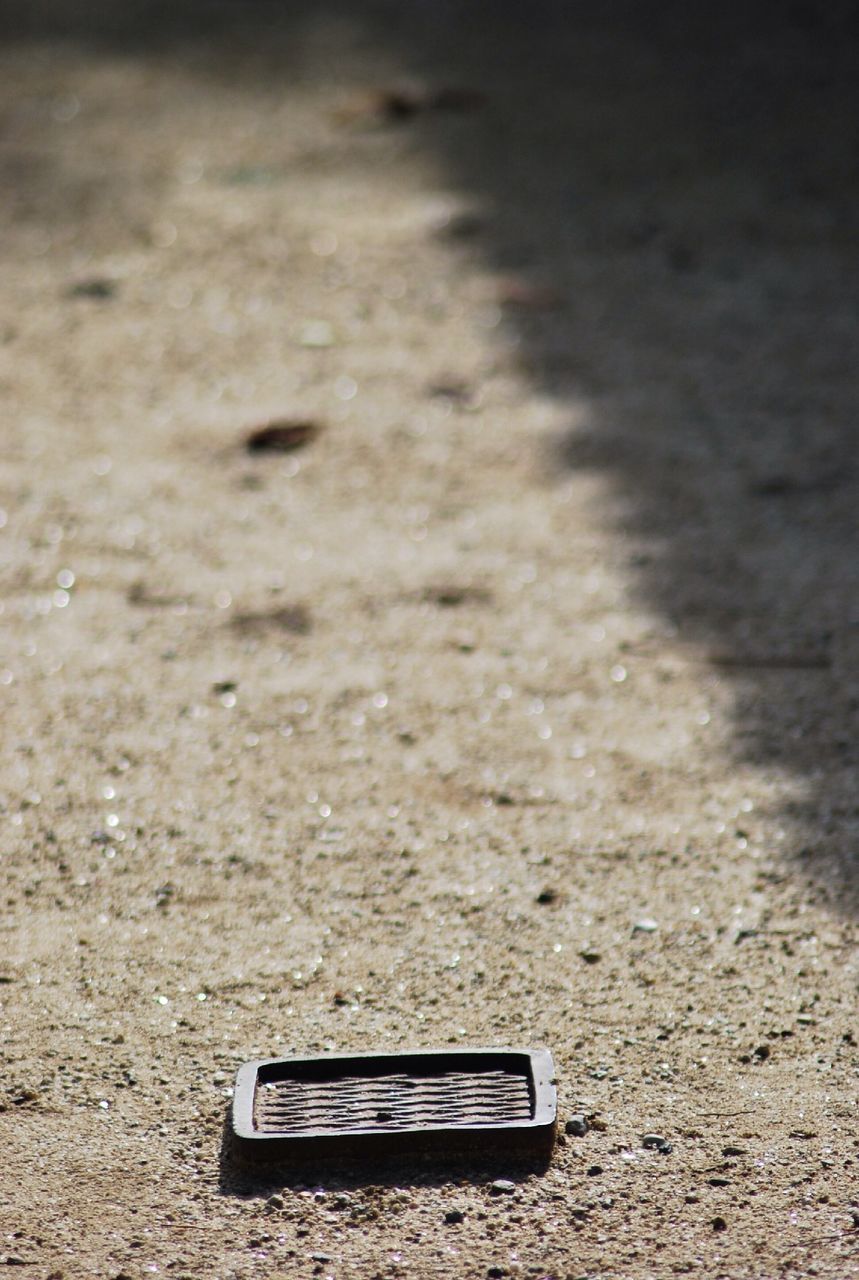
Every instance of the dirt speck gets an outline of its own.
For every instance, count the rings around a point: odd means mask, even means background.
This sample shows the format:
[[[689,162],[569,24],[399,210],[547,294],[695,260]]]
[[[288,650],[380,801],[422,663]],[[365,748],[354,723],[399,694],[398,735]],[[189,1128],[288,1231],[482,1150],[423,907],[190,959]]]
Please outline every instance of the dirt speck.
[[[253,454],[275,454],[292,452],[305,446],[317,438],[321,429],[316,421],[288,421],[284,420],[271,422],[253,429],[246,435],[244,443],[246,450]]]

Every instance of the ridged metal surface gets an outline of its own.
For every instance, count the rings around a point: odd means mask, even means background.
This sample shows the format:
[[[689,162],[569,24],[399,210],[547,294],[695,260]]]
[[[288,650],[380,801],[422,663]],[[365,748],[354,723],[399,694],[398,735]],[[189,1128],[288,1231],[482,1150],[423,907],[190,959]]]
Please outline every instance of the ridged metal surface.
[[[387,1074],[375,1076],[344,1076],[318,1080],[289,1078],[257,1083],[254,1101],[254,1127],[258,1132],[270,1134],[306,1133],[310,1131],[399,1130],[432,1126],[456,1127],[503,1124],[531,1120],[533,1112],[528,1078],[524,1074],[501,1070],[461,1072],[449,1071],[432,1074]]]

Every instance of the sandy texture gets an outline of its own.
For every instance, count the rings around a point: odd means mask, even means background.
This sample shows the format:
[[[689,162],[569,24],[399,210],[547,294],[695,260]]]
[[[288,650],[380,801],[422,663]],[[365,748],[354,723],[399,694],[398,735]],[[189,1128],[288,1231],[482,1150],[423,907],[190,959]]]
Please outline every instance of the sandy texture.
[[[712,6],[470,6],[277,5],[117,5],[112,16],[56,3],[8,15],[0,65],[2,223],[0,515],[3,901],[0,953],[3,1044],[0,1257],[34,1277],[598,1277],[859,1275],[855,912],[857,649],[855,29],[848,6],[771,6],[741,20]],[[252,1187],[221,1163],[222,1127],[235,1068],[252,1055],[444,1045],[548,1045],[557,1059],[561,1118],[591,1116],[587,1135],[562,1137],[548,1173],[334,1170]],[[245,432],[282,417],[318,420],[321,433],[291,454],[247,453]],[[407,79],[407,112],[371,96]],[[514,1194],[490,1193],[498,1174],[518,1181]],[[671,1152],[643,1148],[644,1133],[664,1136]]]

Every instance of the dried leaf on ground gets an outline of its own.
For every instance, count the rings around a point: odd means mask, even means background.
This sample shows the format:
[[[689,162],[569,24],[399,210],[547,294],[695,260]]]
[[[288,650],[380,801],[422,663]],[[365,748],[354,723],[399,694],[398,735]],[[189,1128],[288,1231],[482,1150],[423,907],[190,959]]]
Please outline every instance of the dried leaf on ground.
[[[284,421],[271,422],[248,433],[245,439],[245,448],[252,453],[286,453],[305,446],[317,437],[321,429],[318,423],[311,420],[297,421]]]
[[[281,606],[269,611],[246,612],[239,614],[232,620],[231,625],[235,630],[246,633],[258,632],[268,630],[278,630],[297,635],[309,634],[312,626],[311,613],[303,606],[297,605]]]

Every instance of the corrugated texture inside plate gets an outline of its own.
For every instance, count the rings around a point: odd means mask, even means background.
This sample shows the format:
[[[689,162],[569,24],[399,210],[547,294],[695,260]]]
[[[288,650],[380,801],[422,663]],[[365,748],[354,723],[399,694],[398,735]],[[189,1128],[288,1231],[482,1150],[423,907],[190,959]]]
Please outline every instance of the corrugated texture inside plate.
[[[275,1135],[307,1132],[384,1131],[440,1126],[448,1128],[498,1125],[533,1119],[534,1101],[528,1075],[524,1070],[504,1069],[443,1070],[435,1072],[426,1069],[420,1073],[397,1072],[361,1075],[336,1073],[324,1078],[293,1078],[258,1079],[254,1097],[253,1124],[258,1133]]]

